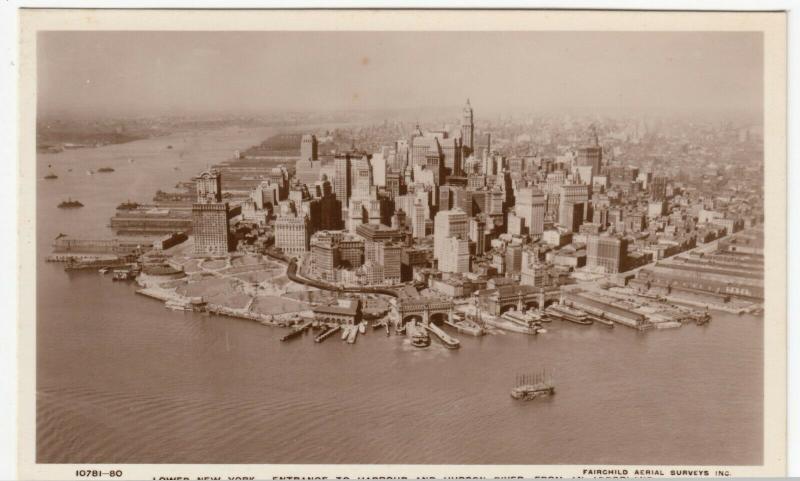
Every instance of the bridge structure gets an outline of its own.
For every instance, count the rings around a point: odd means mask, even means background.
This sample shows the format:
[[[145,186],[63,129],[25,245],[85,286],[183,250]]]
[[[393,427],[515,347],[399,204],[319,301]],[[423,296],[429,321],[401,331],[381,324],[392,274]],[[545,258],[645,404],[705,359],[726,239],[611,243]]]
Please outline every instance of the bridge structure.
[[[476,292],[483,310],[492,315],[498,316],[512,309],[519,311],[526,309],[535,309],[542,310],[552,304],[560,303],[562,299],[560,286],[538,287],[527,285],[509,285],[487,290]]]
[[[442,323],[446,320],[452,320],[454,304],[451,300],[431,297],[417,297],[413,298],[404,298],[398,299],[397,308],[402,325],[415,319],[425,325],[432,323]]]

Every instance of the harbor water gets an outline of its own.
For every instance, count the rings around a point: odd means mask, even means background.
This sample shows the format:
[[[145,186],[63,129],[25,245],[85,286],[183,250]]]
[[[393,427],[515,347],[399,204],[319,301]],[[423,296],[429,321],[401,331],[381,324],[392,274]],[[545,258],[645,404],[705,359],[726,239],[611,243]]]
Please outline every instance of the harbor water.
[[[37,345],[37,461],[44,463],[339,463],[466,464],[760,464],[762,457],[763,319],[715,312],[711,324],[640,333],[624,327],[584,326],[554,321],[545,335],[500,334],[476,338],[447,331],[461,342],[461,349],[451,351],[435,341],[426,349],[414,349],[406,338],[370,330],[350,346],[336,335],[316,344],[312,330],[287,343],[278,340],[289,331],[231,318],[165,309],[161,302],[134,294],[134,284],[116,283],[94,271],[66,273],[61,265],[42,262],[56,234],[111,236],[106,226],[116,204],[125,200],[148,201],[156,189],[169,190],[174,184],[266,137],[265,131],[235,130],[189,136],[184,147],[182,134],[121,145],[38,156],[37,202],[38,226],[37,320]],[[553,374],[556,395],[525,403],[509,398],[517,374],[544,368]],[[68,195],[85,203],[83,209],[59,210],[55,206]],[[103,166],[116,168],[114,173],[87,176],[85,171]],[[50,163],[60,178],[40,181]]]

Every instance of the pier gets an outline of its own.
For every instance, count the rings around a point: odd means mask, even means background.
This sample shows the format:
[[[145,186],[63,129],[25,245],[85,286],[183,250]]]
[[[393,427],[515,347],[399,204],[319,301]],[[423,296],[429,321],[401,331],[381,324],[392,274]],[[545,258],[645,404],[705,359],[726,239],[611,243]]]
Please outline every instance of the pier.
[[[294,329],[290,332],[282,337],[281,337],[280,341],[285,342],[296,337],[300,335],[312,325],[312,321],[308,321],[299,327]]]
[[[331,327],[315,337],[314,342],[316,343],[320,343],[340,330],[341,326],[338,325]]]
[[[434,324],[429,324],[425,326],[428,331],[434,335],[443,345],[449,349],[456,349],[460,348],[460,342],[456,339],[450,336],[446,333],[440,328]]]

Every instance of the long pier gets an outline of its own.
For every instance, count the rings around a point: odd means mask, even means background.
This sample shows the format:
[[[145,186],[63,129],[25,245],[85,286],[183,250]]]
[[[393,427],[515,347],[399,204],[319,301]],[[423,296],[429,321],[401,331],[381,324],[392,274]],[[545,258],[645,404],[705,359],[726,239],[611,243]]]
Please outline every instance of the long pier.
[[[322,333],[315,337],[314,342],[316,343],[320,343],[337,332],[342,328],[339,324],[328,329]]]
[[[294,329],[290,332],[282,337],[281,337],[280,341],[283,342],[287,341],[296,337],[303,333],[307,329],[312,325],[312,321],[308,321],[299,327]]]
[[[443,345],[449,349],[456,349],[460,348],[460,342],[456,339],[450,336],[437,326],[434,324],[429,324],[425,326],[429,332],[433,334],[437,339],[443,343]]]

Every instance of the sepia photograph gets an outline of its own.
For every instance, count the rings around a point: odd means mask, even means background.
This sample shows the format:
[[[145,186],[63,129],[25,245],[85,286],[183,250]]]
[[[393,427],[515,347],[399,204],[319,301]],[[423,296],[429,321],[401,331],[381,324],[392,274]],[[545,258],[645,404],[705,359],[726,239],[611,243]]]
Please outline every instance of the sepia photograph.
[[[28,11],[20,17],[22,82],[20,127],[22,164],[21,239],[30,252],[21,260],[21,336],[22,426],[29,426],[21,457],[30,477],[184,479],[219,471],[169,467],[227,465],[224,477],[245,471],[230,466],[269,465],[268,473],[341,473],[353,465],[422,466],[460,466],[470,473],[499,475],[512,464],[520,475],[546,474],[569,464],[577,476],[724,476],[785,471],[786,191],[773,180],[785,173],[785,14],[773,13],[318,11],[229,12],[153,11]],[[134,472],[130,465],[157,465]]]

